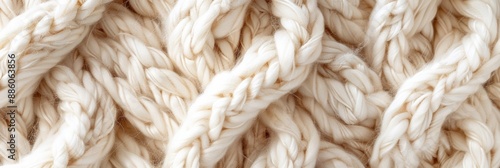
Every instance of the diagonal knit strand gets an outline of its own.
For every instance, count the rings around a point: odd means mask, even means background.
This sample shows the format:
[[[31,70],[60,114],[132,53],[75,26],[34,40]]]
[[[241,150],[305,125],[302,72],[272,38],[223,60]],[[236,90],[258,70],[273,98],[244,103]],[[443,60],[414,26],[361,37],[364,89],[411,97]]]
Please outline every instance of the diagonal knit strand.
[[[56,115],[60,115],[59,121],[54,121],[62,128],[49,130],[39,133],[48,133],[47,140],[44,144],[37,145],[30,154],[21,160],[18,166],[27,167],[40,167],[44,166],[59,167],[66,167],[66,165],[99,165],[100,159],[105,156],[110,150],[115,138],[113,130],[114,122],[108,122],[115,120],[116,110],[112,105],[109,95],[106,95],[102,87],[93,81],[88,71],[80,71],[83,70],[76,65],[83,65],[81,57],[68,57],[69,63],[54,67],[44,79],[49,89],[58,94],[61,101],[58,105],[59,110],[58,113],[54,110],[47,110],[47,112],[52,112]],[[29,160],[36,159],[44,162],[33,162]],[[74,67],[77,71],[73,71],[70,67]],[[93,144],[86,148],[85,144]],[[99,96],[101,98],[99,102],[96,101]],[[91,134],[87,133],[93,129]],[[70,164],[69,160],[74,160]],[[45,148],[48,146],[53,148]]]
[[[406,79],[416,73],[417,69],[429,60],[428,56],[431,52],[431,46],[428,39],[432,39],[432,27],[430,23],[436,13],[440,0],[430,1],[382,0],[377,2],[370,18],[367,36],[369,43],[367,47],[367,57],[371,60],[370,62],[375,71],[382,74],[382,78],[391,88],[395,89],[399,88]],[[431,32],[425,32],[430,30]]]
[[[386,110],[382,121],[381,132],[375,144],[371,162],[371,166],[404,166],[417,167],[421,157],[427,158],[423,152],[435,150],[436,145],[434,145],[439,133],[439,129],[448,115],[458,108],[461,103],[470,95],[477,91],[478,87],[486,81],[492,71],[498,68],[499,55],[494,52],[492,54],[482,48],[469,50],[469,48],[486,47],[494,43],[494,50],[498,50],[499,43],[493,41],[491,36],[496,37],[497,25],[495,18],[497,11],[495,7],[487,7],[491,4],[483,2],[472,1],[457,3],[456,7],[461,9],[463,14],[470,18],[469,25],[471,32],[462,38],[456,49],[448,51],[446,60],[438,60],[432,63],[409,79],[402,85],[390,106]],[[484,12],[487,16],[477,17],[480,12]],[[478,8],[485,8],[489,10],[480,11],[474,10]],[[428,87],[417,87],[425,83]],[[449,69],[455,66],[459,69]],[[404,162],[396,161],[401,158]],[[496,5],[496,1],[490,3]],[[429,146],[426,142],[433,144]],[[396,147],[397,144],[403,148]],[[426,113],[431,115],[421,114]]]
[[[104,10],[104,4],[108,3],[108,0],[102,1],[95,1],[91,0],[80,2],[74,0],[58,2],[52,1],[43,3],[38,6],[28,9],[20,15],[12,19],[0,32],[0,55],[2,55],[2,60],[6,59],[7,54],[16,54],[19,68],[16,76],[18,81],[17,86],[17,99],[21,99],[33,93],[36,85],[44,73],[63,59],[65,54],[69,53],[76,45],[80,43],[89,32],[91,25],[99,20]],[[0,93],[7,96],[7,88],[3,82],[0,86]],[[7,104],[7,99],[0,99],[0,106],[4,108]],[[0,76],[5,79],[6,74],[3,70]],[[58,32],[56,35],[50,32]]]
[[[237,30],[241,29],[243,23],[241,18],[245,16],[243,13],[247,8],[248,0],[239,0],[231,2],[223,0],[205,1],[207,0],[191,0],[178,2],[173,8],[167,20],[165,26],[168,33],[167,47],[169,56],[175,64],[178,69],[187,77],[197,84],[197,88],[205,88],[213,77],[215,73],[228,69],[234,65],[235,56],[233,52],[238,44],[239,38],[239,34]]]
[[[13,18],[6,24],[2,23],[0,34],[0,60],[7,63],[7,57],[10,53],[16,55],[16,72],[15,76],[16,80],[16,96],[15,100],[20,107],[17,111],[18,128],[18,143],[23,155],[27,153],[30,146],[27,141],[28,135],[28,131],[34,123],[34,116],[30,107],[32,100],[30,96],[35,90],[44,73],[54,66],[81,41],[89,31],[89,27],[94,23],[98,21],[107,1],[83,1],[80,5],[75,1],[66,1],[59,3],[53,2],[40,3],[41,4],[25,10],[22,14],[14,17],[15,12],[9,11],[19,7],[16,1],[2,9],[7,16]],[[0,69],[0,74],[2,81],[7,81],[7,64],[1,64]],[[7,95],[9,88],[6,82],[0,83],[0,94]],[[0,104],[2,108],[13,104],[6,102],[10,99],[2,98]],[[50,32],[59,32],[53,34]]]
[[[368,146],[372,141],[371,137],[376,135],[375,128],[384,108],[388,106],[392,98],[387,92],[383,91],[381,81],[373,71],[347,47],[334,41],[330,36],[323,37],[323,51],[318,61],[319,65],[314,68],[316,72],[312,73],[298,91],[301,95],[302,104],[308,109],[316,120],[318,127],[335,143],[363,155],[363,162],[367,162],[369,151]],[[331,89],[327,86],[334,86]]]
[[[298,6],[289,1],[273,1],[273,14],[282,19],[283,29],[276,31],[274,40],[269,37],[263,37],[253,42],[257,45],[250,48],[245,54],[242,61],[231,72],[219,73],[206,88],[206,92],[199,96],[191,106],[186,119],[177,133],[169,143],[167,157],[164,167],[170,166],[174,167],[183,166],[187,163],[195,163],[191,166],[197,166],[197,162],[208,167],[221,158],[209,153],[225,153],[230,144],[252,125],[252,120],[241,120],[248,117],[254,118],[259,111],[267,107],[270,103],[288,91],[298,86],[305,78],[310,69],[310,63],[314,62],[318,55],[317,49],[321,48],[319,44],[323,30],[322,19],[310,20],[308,16],[312,18],[322,18],[314,1],[301,4],[303,10],[292,17],[284,15],[283,10],[302,9]],[[261,53],[259,61],[251,61],[255,68],[247,69],[240,66],[248,64],[248,58],[253,58],[256,53]],[[273,49],[275,45],[291,47],[289,51]],[[266,63],[270,65],[262,70],[255,72]],[[222,90],[217,88],[218,84],[229,87]],[[206,143],[200,140],[210,138],[213,142]],[[260,90],[259,99],[255,97],[259,94],[253,90]],[[225,121],[230,121],[235,123],[221,124]],[[289,62],[290,57],[297,62]],[[192,151],[195,155],[186,155]],[[195,151],[199,147],[203,151]],[[279,79],[281,83],[275,83]],[[222,131],[223,126],[227,129]],[[229,114],[228,119],[224,117]],[[299,65],[296,68],[293,64]],[[299,40],[294,43],[294,39]],[[253,77],[249,75],[257,74]],[[247,92],[251,94],[246,96]]]
[[[51,167],[113,168],[118,167],[215,167],[220,168],[303,167],[500,167],[500,0],[222,0],[1,0],[0,5],[0,110],[3,114],[0,121],[0,168]]]
[[[311,118],[299,107],[295,105],[294,99],[290,96],[283,96],[283,97],[269,106],[260,116],[261,120],[266,126],[270,128],[271,134],[270,142],[267,153],[263,153],[265,158],[267,158],[266,167],[315,167],[316,161],[315,159],[318,152],[319,136],[318,132],[314,126]]]
[[[372,0],[366,0],[344,1],[340,3],[336,1],[324,0],[319,0],[318,5],[323,15],[325,22],[325,26],[332,34],[337,40],[342,41],[349,45],[357,46],[362,44],[366,34],[369,16],[372,10],[374,3]]]

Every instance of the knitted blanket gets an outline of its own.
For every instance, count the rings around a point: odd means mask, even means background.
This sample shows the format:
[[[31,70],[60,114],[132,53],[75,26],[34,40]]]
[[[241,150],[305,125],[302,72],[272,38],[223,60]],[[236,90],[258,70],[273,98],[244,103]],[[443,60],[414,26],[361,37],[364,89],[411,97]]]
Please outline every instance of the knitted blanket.
[[[222,167],[226,168],[269,167],[372,167],[376,168],[459,167],[500,168],[500,0],[0,0],[0,166],[9,168],[62,167],[141,167],[179,168],[184,167]]]

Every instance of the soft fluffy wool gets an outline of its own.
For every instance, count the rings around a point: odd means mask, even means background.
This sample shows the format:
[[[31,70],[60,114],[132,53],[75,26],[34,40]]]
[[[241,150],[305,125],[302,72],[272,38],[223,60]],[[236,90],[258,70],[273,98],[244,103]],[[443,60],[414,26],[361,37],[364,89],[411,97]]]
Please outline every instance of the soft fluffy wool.
[[[10,134],[7,130],[9,119],[7,114],[0,122],[0,164],[6,167],[217,167],[376,167],[500,167],[500,1],[494,0],[204,0],[0,0],[0,105],[4,114],[8,112],[8,54],[16,54],[16,160],[9,159],[8,144]]]

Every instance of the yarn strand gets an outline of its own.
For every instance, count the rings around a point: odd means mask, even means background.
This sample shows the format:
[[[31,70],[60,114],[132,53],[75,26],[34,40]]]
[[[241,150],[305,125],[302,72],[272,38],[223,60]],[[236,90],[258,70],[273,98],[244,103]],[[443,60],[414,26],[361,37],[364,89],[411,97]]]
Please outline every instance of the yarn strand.
[[[500,167],[500,1],[496,0],[107,0],[2,0],[0,4],[0,113],[0,167],[12,168],[27,167],[73,167],[106,168],[123,167],[170,168],[193,167],[250,168],[273,167],[393,167],[397,168],[436,167]]]

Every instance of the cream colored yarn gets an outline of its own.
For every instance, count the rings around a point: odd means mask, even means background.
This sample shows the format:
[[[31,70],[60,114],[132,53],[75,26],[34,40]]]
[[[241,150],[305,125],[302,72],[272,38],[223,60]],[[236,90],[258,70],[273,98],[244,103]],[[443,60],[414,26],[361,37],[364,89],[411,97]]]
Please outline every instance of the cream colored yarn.
[[[3,118],[0,122],[0,167],[26,168],[37,167],[229,167],[381,167],[500,167],[500,1],[494,0],[125,0],[1,0],[0,6],[0,104]],[[15,160],[10,158],[9,105],[9,54],[16,54],[15,96]]]

